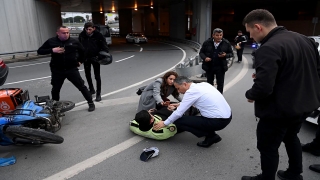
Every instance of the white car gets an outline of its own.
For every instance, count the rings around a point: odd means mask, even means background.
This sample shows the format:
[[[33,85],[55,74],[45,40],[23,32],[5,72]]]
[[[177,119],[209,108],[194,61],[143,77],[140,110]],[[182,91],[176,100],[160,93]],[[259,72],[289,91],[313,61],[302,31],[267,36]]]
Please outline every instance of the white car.
[[[129,42],[140,43],[140,42],[147,43],[148,41],[148,39],[141,33],[129,33],[126,37],[126,42],[129,43]]]

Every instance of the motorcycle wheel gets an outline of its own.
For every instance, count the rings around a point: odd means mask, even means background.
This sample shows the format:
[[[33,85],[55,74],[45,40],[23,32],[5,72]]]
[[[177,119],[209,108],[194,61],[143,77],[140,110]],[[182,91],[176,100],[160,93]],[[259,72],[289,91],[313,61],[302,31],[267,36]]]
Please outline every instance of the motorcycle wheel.
[[[50,132],[45,131],[41,129],[35,129],[26,127],[16,126],[10,126],[6,128],[5,133],[5,134],[10,136],[14,138],[18,137],[24,139],[30,140],[36,142],[40,142],[41,144],[48,143],[56,144],[60,144],[65,140],[60,136],[56,135]]]
[[[75,103],[71,101],[59,101],[57,102],[58,106],[62,107],[61,108],[60,112],[63,112],[61,113],[68,111],[69,111],[75,107]]]

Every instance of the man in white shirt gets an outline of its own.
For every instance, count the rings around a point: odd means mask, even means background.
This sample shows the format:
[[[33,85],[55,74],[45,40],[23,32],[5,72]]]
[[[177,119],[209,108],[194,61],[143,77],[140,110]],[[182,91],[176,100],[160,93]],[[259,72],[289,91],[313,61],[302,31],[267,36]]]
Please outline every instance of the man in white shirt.
[[[175,79],[174,84],[179,93],[184,94],[184,96],[181,102],[177,104],[173,104],[168,107],[171,108],[177,107],[177,110],[172,113],[165,121],[159,122],[154,124],[154,129],[157,130],[166,126],[173,123],[177,126],[178,132],[186,131],[190,132],[196,136],[201,137],[205,136],[205,140],[197,143],[198,146],[203,147],[209,147],[213,144],[221,141],[221,137],[214,132],[224,129],[230,122],[232,118],[231,109],[221,93],[214,87],[210,84],[205,82],[201,83],[193,83],[188,77],[180,76]],[[191,106],[195,106],[200,112],[201,116],[183,116],[184,112],[190,108]]]

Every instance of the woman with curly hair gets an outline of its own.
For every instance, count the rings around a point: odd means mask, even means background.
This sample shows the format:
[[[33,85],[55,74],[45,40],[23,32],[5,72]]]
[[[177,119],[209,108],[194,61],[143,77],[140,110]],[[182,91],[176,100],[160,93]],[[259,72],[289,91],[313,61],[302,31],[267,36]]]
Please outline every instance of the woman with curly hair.
[[[170,105],[170,101],[167,97],[171,95],[176,99],[181,102],[181,99],[178,92],[174,86],[174,80],[178,77],[177,73],[173,71],[169,71],[161,78],[156,79],[156,80],[147,86],[143,91],[140,98],[137,112],[139,112],[142,110],[147,110],[156,108],[158,109],[164,106],[168,106],[169,103]]]

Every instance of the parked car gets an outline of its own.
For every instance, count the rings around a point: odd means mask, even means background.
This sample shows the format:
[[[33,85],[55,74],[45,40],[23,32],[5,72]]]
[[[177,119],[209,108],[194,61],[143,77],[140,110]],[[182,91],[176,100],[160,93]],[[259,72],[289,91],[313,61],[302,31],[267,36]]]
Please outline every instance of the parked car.
[[[7,78],[9,70],[8,66],[6,66],[6,65],[2,59],[0,57],[0,86],[2,86],[5,82]]]
[[[129,42],[138,43],[142,42],[147,43],[148,41],[147,37],[146,37],[141,33],[129,33],[126,37],[126,42],[129,43]]]
[[[309,36],[309,38],[314,40],[316,43],[317,45],[318,43],[318,51],[320,55],[320,44],[319,46],[320,42],[320,36]]]

